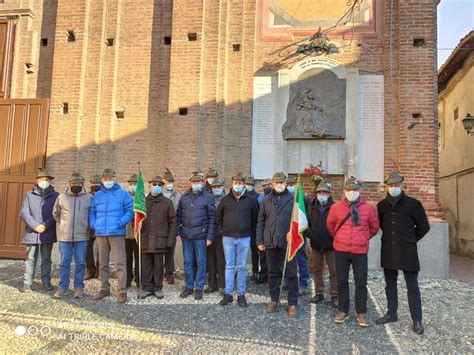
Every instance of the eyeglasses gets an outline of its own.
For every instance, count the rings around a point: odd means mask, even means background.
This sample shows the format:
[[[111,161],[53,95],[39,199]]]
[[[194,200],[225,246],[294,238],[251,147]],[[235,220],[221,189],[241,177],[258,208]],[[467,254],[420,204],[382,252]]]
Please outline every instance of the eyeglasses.
[[[153,186],[162,186],[164,185],[160,183],[156,183],[154,182],[150,184]]]

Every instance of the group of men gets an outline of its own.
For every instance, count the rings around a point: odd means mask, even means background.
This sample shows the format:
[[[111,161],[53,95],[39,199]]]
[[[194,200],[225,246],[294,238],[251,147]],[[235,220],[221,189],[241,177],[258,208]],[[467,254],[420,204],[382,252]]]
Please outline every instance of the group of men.
[[[41,279],[44,289],[52,291],[51,278],[51,252],[53,244],[58,240],[60,256],[59,283],[53,297],[60,299],[68,292],[72,257],[75,263],[73,298],[83,298],[84,279],[99,277],[102,286],[93,299],[100,300],[110,295],[109,272],[109,253],[113,257],[118,283],[117,302],[127,302],[127,291],[133,279],[140,289],[139,298],[153,297],[163,298],[163,280],[174,284],[174,253],[177,240],[182,242],[185,286],[179,296],[183,298],[193,295],[195,300],[201,300],[204,293],[221,292],[222,298],[219,304],[225,306],[233,302],[236,290],[238,307],[247,307],[247,261],[250,253],[252,262],[252,280],[259,284],[268,283],[270,298],[265,310],[271,314],[279,309],[281,284],[288,293],[288,317],[296,318],[299,296],[307,292],[310,280],[305,239],[310,240],[314,272],[315,294],[311,301],[318,304],[324,300],[323,266],[325,261],[329,270],[331,304],[339,309],[334,320],[339,325],[349,318],[349,272],[351,265],[354,272],[356,320],[359,326],[367,328],[367,257],[370,239],[382,228],[382,251],[381,262],[386,280],[387,314],[375,322],[381,324],[397,321],[397,270],[403,270],[408,290],[408,297],[414,332],[423,334],[421,300],[417,281],[420,268],[416,244],[430,229],[422,203],[405,194],[402,188],[404,179],[398,172],[390,173],[385,180],[388,195],[377,204],[377,210],[361,196],[362,183],[352,176],[344,182],[344,198],[338,202],[333,201],[331,184],[323,180],[316,185],[314,198],[304,198],[309,226],[304,235],[305,245],[287,265],[283,274],[294,200],[295,178],[280,172],[262,183],[263,194],[256,193],[254,177],[237,172],[233,175],[228,194],[217,171],[210,168],[206,175],[195,171],[189,179],[189,188],[181,195],[173,188],[174,177],[167,168],[163,175],[149,179],[146,200],[147,217],[141,227],[139,244],[134,237],[133,204],[138,178],[133,174],[128,181],[128,191],[121,188],[112,169],[105,169],[101,176],[91,177],[91,192],[85,191],[85,179],[78,173],[71,174],[67,191],[58,194],[50,183],[54,178],[44,169],[39,169],[34,189],[26,194],[20,213],[27,228],[22,242],[28,247],[23,292],[30,292],[38,259],[41,254]],[[98,254],[98,264],[94,259],[94,240]],[[141,274],[137,271],[141,259]]]

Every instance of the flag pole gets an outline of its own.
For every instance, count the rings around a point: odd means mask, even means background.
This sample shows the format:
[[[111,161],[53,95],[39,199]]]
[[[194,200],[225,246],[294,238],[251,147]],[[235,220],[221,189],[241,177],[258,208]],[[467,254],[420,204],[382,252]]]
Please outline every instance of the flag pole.
[[[142,271],[141,252],[141,227],[138,231],[138,238],[139,264],[139,285],[140,297],[142,293]],[[138,162],[138,170],[140,174],[140,162]],[[136,222],[136,217],[135,219],[135,224]]]
[[[141,253],[141,227],[140,230],[138,232],[138,240],[139,258],[139,285],[140,295],[142,292],[142,272]]]
[[[285,256],[281,280],[280,289],[278,300],[277,309],[279,309],[280,308],[281,296],[283,290],[283,286],[285,275],[288,258],[289,251],[290,247],[290,242],[288,242],[288,235],[292,235],[293,223],[291,223],[290,230],[288,234],[287,235],[287,246]],[[294,194],[294,201],[293,208],[294,210],[295,206],[297,192],[297,188]],[[298,188],[300,181],[300,177],[298,173],[298,178],[296,187]],[[293,215],[293,209],[292,211],[292,215]]]
[[[288,257],[289,251],[289,246],[287,245],[285,257],[283,268],[282,278],[281,279],[280,290],[278,300],[277,310],[278,309],[280,308],[281,296],[283,290],[283,286],[286,269]],[[290,232],[291,234],[291,231]]]

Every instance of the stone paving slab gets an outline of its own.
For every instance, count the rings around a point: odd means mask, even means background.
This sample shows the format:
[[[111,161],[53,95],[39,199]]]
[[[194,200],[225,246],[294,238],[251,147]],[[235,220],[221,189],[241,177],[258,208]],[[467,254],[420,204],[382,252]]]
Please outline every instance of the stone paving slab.
[[[420,337],[412,332],[403,278],[399,281],[399,322],[384,326],[376,326],[372,321],[382,315],[385,305],[383,276],[379,273],[370,273],[368,314],[370,322],[369,328],[361,329],[355,324],[354,313],[343,326],[332,323],[335,312],[328,302],[311,306],[309,295],[300,298],[299,317],[294,320],[287,318],[284,301],[280,312],[270,315],[265,313],[265,304],[268,300],[267,286],[250,284],[247,296],[249,304],[247,308],[241,309],[234,303],[225,307],[217,305],[220,298],[219,294],[205,295],[203,301],[196,301],[190,297],[184,300],[178,297],[183,281],[178,279],[176,285],[164,285],[165,299],[161,300],[151,297],[144,300],[136,299],[136,288],[129,289],[129,301],[125,304],[117,304],[114,296],[98,301],[92,300],[92,295],[98,290],[99,280],[86,281],[86,297],[81,300],[72,299],[72,292],[61,300],[51,299],[51,293],[40,290],[39,274],[35,276],[35,286],[38,290],[29,295],[18,292],[22,284],[23,262],[0,262],[0,352],[120,352],[251,353],[364,353],[449,352],[474,353],[474,326],[472,320],[474,313],[474,284],[445,280],[421,280],[420,285],[423,299],[426,334]],[[112,287],[116,284],[117,279],[111,279]],[[53,278],[53,285],[57,284],[57,278]]]

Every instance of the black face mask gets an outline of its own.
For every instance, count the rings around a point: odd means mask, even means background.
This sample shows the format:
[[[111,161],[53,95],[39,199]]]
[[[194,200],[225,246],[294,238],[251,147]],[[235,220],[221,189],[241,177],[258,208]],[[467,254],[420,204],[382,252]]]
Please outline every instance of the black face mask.
[[[100,190],[101,188],[102,187],[98,185],[94,185],[92,186],[91,187],[91,192],[95,192],[94,193]]]
[[[70,189],[73,194],[79,194],[82,190],[82,186],[71,186]]]
[[[272,191],[272,187],[267,187],[263,189],[264,194],[266,195],[270,193]]]

